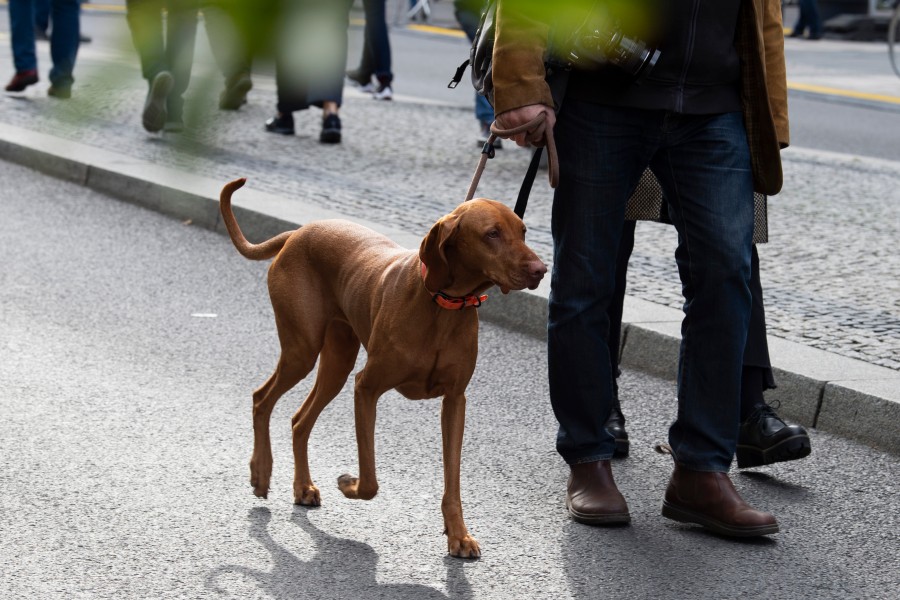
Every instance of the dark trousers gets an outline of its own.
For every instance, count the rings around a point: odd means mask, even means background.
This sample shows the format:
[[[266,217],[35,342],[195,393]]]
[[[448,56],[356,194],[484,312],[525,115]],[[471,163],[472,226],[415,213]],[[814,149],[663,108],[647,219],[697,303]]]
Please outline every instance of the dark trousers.
[[[162,71],[169,71],[175,81],[167,102],[169,114],[177,117],[182,111],[183,102],[182,96],[190,83],[198,18],[198,2],[194,0],[126,0],[127,20],[132,36],[132,40],[140,59],[143,77],[150,83]]]
[[[80,24],[80,8],[78,0],[52,0],[50,4],[50,14],[54,25],[50,40],[50,52],[53,65],[49,73],[49,79],[53,85],[63,88],[71,87],[74,80],[73,71],[79,46]],[[13,61],[17,72],[37,69],[36,41],[35,32],[35,3],[31,0],[10,0],[8,4]]]
[[[679,240],[675,255],[685,299],[678,377],[678,414],[669,431],[669,441],[682,467],[702,471],[728,471],[737,445],[742,362],[751,312],[750,279],[753,225],[753,186],[748,143],[741,113],[693,115],[605,106],[567,98],[555,129],[560,161],[560,180],[554,196],[552,222],[554,253],[548,324],[548,362],[551,403],[559,425],[556,448],[569,464],[611,458],[615,442],[604,427],[612,405],[612,364],[608,346],[609,322],[607,310],[615,288],[615,266],[627,202],[647,166],[652,170],[662,186]]]
[[[392,82],[391,57],[391,51],[386,20],[386,0],[363,0],[365,15],[364,46],[358,69],[363,78],[370,78],[374,75],[381,83],[388,83]]]
[[[750,414],[762,399],[762,391],[776,388],[767,343],[765,313],[759,267],[759,258],[755,244],[752,249],[751,274],[749,285],[752,299],[748,334],[743,356],[741,401],[740,412],[743,418]],[[618,376],[624,299],[626,294],[628,264],[633,251],[636,221],[627,220],[624,225],[616,260],[615,290],[608,308],[610,327],[608,342],[614,376]]]

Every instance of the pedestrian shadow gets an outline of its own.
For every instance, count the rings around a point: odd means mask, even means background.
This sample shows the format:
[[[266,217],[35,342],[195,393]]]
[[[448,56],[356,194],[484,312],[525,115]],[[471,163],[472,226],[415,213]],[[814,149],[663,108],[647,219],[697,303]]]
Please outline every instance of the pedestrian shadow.
[[[222,565],[207,575],[205,588],[222,595],[230,595],[218,582],[223,575],[236,576],[254,584],[262,593],[275,598],[293,598],[306,597],[324,600],[344,600],[348,598],[388,598],[400,600],[432,600],[454,598],[471,599],[472,593],[459,559],[446,560],[449,596],[431,587],[415,584],[379,584],[376,579],[378,556],[371,546],[360,542],[334,537],[316,528],[308,519],[308,508],[295,506],[290,521],[304,531],[312,541],[315,554],[308,560],[301,559],[273,539],[268,528],[272,515],[267,507],[255,507],[248,512],[249,536],[258,542],[269,552],[271,559],[271,571],[253,569],[238,565]]]

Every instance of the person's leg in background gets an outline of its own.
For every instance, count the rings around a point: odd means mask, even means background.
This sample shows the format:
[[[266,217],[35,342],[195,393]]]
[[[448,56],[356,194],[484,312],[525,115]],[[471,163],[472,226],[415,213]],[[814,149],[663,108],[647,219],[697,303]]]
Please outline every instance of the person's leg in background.
[[[485,4],[484,0],[454,0],[455,16],[458,22],[470,41],[473,41],[480,22],[482,12]],[[493,108],[485,97],[475,92],[475,116],[479,123],[479,135],[477,139],[478,145],[483,145],[491,134],[490,127],[495,117]],[[494,143],[494,149],[502,149],[502,143],[499,137]]]
[[[342,136],[339,112],[342,101],[343,81],[347,55],[347,31],[352,0],[311,0],[297,4],[282,4],[284,11],[280,16],[280,29],[275,57],[276,61],[277,115],[266,122],[266,129],[271,132],[289,135],[295,134],[293,112],[315,106],[322,107],[322,127],[318,141],[325,144],[341,143]]]
[[[173,87],[166,100],[167,116],[165,126],[166,131],[179,131],[183,129],[184,95],[190,83],[194,56],[198,18],[198,0],[167,0],[166,5],[165,52],[165,61],[173,78]]]
[[[754,244],[752,258],[750,288],[752,299],[750,324],[743,362],[741,396],[741,425],[738,438],[737,457],[738,468],[747,468],[803,458],[811,453],[811,443],[807,432],[802,426],[786,424],[764,400],[762,392],[776,387],[772,370],[767,341],[765,315],[757,249]]]
[[[37,39],[47,41],[49,40],[50,15],[51,11],[51,0],[34,0],[34,14],[35,34]]]
[[[386,0],[363,0],[365,15],[365,28],[363,50],[359,67],[348,72],[348,78],[361,86],[364,91],[371,91],[374,99],[387,100],[392,100],[392,84],[393,76],[391,68],[392,61],[390,43],[386,19]],[[376,80],[376,85],[369,87],[373,75]]]
[[[64,99],[69,98],[74,80],[73,73],[77,54],[80,42],[80,2],[76,0],[51,0],[51,20],[53,24],[50,39],[50,51],[53,64],[49,74],[51,85],[48,91],[49,96]]]
[[[11,45],[14,65],[16,72],[4,89],[9,92],[20,92],[39,81],[35,42],[34,7],[32,0],[9,0],[8,5]]]
[[[247,95],[252,88],[252,69],[255,26],[259,18],[246,10],[238,0],[214,0],[205,2],[203,7],[204,21],[211,50],[224,77],[224,86],[219,97],[219,109],[224,110],[239,110],[247,101]]]
[[[165,0],[126,0],[127,20],[131,33],[133,43],[139,55],[143,77],[147,80],[149,89],[142,114],[142,124],[147,131],[158,132],[164,128],[175,131],[182,127],[183,94],[189,82],[197,20],[197,7],[194,1],[173,2],[164,28],[163,13],[170,3]]]

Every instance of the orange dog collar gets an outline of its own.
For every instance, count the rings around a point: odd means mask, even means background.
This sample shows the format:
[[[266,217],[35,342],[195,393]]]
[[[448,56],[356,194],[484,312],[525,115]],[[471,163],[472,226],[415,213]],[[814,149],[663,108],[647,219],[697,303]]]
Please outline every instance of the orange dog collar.
[[[451,296],[441,291],[434,293],[426,288],[426,291],[432,295],[432,300],[439,306],[445,309],[452,310],[460,310],[469,307],[479,307],[489,297],[485,294],[478,296],[474,294],[468,294],[463,297],[457,297]],[[424,283],[427,272],[427,267],[423,261],[421,264],[421,275]]]

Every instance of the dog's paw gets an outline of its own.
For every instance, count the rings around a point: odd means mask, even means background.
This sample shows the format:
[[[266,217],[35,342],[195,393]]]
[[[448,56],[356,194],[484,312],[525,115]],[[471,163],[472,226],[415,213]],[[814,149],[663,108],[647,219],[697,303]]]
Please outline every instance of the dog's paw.
[[[468,535],[461,538],[448,537],[448,551],[451,556],[462,558],[479,558],[481,555],[480,547],[477,541],[472,536]]]
[[[305,506],[321,506],[321,501],[319,489],[313,484],[295,487],[294,494],[294,504]]]
[[[266,500],[269,489],[268,481],[266,481],[264,485],[261,478],[251,474],[250,483],[251,487],[253,487],[253,492],[255,496],[262,498]]]
[[[377,484],[368,486],[360,485],[360,479],[349,474],[344,474],[338,477],[338,487],[345,497],[352,499],[370,500],[377,494],[378,488]]]

